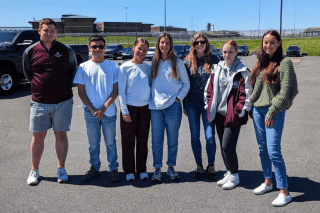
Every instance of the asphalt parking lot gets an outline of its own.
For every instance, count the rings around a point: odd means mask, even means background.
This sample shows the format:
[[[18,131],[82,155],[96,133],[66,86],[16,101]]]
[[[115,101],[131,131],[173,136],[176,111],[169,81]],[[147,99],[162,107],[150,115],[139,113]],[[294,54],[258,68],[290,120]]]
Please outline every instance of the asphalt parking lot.
[[[299,86],[299,94],[295,99],[292,107],[287,111],[282,141],[282,151],[287,168],[289,187],[293,200],[286,207],[278,208],[272,207],[271,202],[278,196],[278,189],[261,196],[253,195],[253,189],[261,184],[263,178],[258,148],[251,119],[246,126],[242,127],[237,149],[239,161],[240,186],[230,191],[218,187],[215,182],[207,179],[197,180],[193,178],[194,171],[196,167],[190,144],[190,136],[187,118],[184,115],[179,134],[179,149],[176,169],[182,178],[178,181],[171,181],[165,174],[167,167],[163,167],[163,181],[159,184],[152,183],[150,179],[153,173],[152,162],[151,140],[149,140],[149,153],[147,165],[150,180],[142,181],[138,177],[132,182],[127,182],[122,169],[121,156],[121,143],[119,123],[119,117],[117,121],[117,141],[119,168],[122,182],[116,183],[110,183],[104,143],[101,147],[101,156],[102,164],[100,177],[89,183],[83,183],[79,180],[90,167],[89,163],[88,144],[81,100],[78,96],[76,87],[74,87],[74,103],[72,125],[72,130],[68,133],[69,141],[69,150],[66,165],[66,169],[69,175],[69,181],[64,184],[57,184],[56,170],[57,162],[55,150],[55,140],[52,129],[48,133],[45,142],[45,149],[40,166],[41,179],[37,186],[28,186],[26,182],[31,166],[29,149],[32,133],[28,130],[31,93],[29,84],[18,85],[13,95],[0,97],[1,106],[0,117],[0,212],[152,212],[319,212],[320,206],[320,153],[320,128],[320,95],[320,61],[319,57],[293,58]],[[219,179],[223,177],[225,169],[220,152],[220,148],[217,142],[216,160],[215,164]],[[256,60],[255,56],[241,57],[243,61],[251,70]],[[203,145],[203,162],[206,167],[205,147]],[[166,160],[166,145],[164,151],[164,165]],[[204,135],[201,139],[204,145]],[[116,63],[123,62],[117,59]]]

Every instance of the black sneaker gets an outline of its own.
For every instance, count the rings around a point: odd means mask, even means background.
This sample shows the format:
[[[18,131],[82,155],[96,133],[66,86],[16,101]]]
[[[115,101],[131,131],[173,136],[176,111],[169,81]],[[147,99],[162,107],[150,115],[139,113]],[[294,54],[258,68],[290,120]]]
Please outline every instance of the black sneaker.
[[[197,167],[195,171],[194,177],[198,179],[200,179],[204,178],[205,174],[202,164],[197,164]]]
[[[207,178],[213,180],[215,180],[217,178],[217,174],[214,168],[214,164],[209,164],[211,165],[208,165],[206,169],[207,173]]]
[[[120,177],[118,171],[119,170],[112,170],[110,174],[110,176],[111,182],[115,183],[120,181]]]
[[[82,182],[88,182],[92,181],[92,180],[100,175],[99,171],[96,170],[95,167],[91,166],[90,170],[86,172],[84,176],[81,179]]]

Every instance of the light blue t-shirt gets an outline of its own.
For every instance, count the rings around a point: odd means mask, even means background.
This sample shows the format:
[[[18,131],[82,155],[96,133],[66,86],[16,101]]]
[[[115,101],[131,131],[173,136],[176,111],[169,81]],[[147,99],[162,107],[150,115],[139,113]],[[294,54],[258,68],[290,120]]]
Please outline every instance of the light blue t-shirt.
[[[150,86],[149,79],[151,70],[151,66],[145,63],[139,64],[134,63],[129,60],[120,66],[120,70],[118,76],[119,100],[120,108],[123,115],[129,114],[128,110],[127,105],[135,106],[139,107],[144,106],[149,104],[150,96]]]
[[[100,109],[109,97],[113,90],[113,84],[118,83],[118,75],[119,69],[117,64],[108,60],[106,60],[101,63],[96,63],[90,60],[89,60],[81,64],[80,65],[75,76],[73,83],[78,84],[84,85],[86,94],[88,96],[89,100],[96,109]],[[105,115],[110,117],[116,115],[117,110],[114,102],[106,109]],[[85,104],[83,104],[82,108],[86,108]]]

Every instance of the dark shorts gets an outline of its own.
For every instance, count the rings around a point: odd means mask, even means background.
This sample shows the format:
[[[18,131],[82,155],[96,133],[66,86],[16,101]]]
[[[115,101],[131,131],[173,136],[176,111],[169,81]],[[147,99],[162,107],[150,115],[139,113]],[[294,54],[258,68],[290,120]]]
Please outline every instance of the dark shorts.
[[[73,103],[73,98],[57,104],[44,104],[32,101],[30,101],[31,110],[30,115],[30,131],[39,132],[47,131],[48,129],[53,128],[54,131],[70,131]]]

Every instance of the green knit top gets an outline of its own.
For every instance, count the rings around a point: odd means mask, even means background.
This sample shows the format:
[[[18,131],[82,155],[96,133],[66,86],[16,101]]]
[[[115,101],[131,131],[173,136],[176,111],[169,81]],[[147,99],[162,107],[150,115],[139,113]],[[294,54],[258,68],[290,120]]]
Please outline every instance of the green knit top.
[[[266,115],[269,119],[274,120],[275,116],[280,112],[285,109],[289,109],[291,106],[294,98],[298,93],[298,88],[296,75],[293,66],[291,59],[284,57],[280,63],[277,75],[277,82],[274,84],[267,84],[263,83],[262,76],[263,72],[262,70],[256,78],[256,83],[255,83],[253,92],[249,99],[255,107],[259,107],[270,106],[268,111]]]

